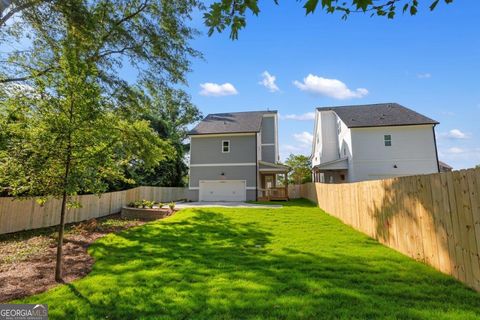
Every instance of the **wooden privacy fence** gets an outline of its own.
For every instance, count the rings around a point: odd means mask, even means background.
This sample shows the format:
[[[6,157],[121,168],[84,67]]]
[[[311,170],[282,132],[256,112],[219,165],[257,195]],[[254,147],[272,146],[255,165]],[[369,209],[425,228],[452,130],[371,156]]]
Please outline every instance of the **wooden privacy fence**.
[[[443,272],[451,275],[480,292],[480,168],[451,172],[345,184],[334,184],[308,183],[300,187],[300,195],[317,203],[323,210],[390,247],[413,258],[424,262]]]
[[[82,208],[71,209],[67,211],[66,218],[66,223],[76,222],[104,216],[111,214],[120,212],[121,208],[129,202],[142,199],[166,202],[173,201],[186,198],[186,188],[156,187],[138,187],[132,189],[121,191],[102,194],[100,197],[96,195],[83,195],[76,197]],[[21,200],[5,197],[7,198],[0,198],[0,234],[9,233],[24,230],[34,229],[58,225],[60,220],[61,199],[52,199],[46,202],[45,206],[40,206],[35,199]]]

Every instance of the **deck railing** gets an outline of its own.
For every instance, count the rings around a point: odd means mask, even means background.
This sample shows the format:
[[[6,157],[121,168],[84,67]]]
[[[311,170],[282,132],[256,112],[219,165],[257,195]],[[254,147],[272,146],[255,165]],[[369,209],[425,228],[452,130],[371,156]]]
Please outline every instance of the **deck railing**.
[[[288,189],[285,187],[274,187],[276,188],[259,189],[259,198],[267,200],[288,200]]]

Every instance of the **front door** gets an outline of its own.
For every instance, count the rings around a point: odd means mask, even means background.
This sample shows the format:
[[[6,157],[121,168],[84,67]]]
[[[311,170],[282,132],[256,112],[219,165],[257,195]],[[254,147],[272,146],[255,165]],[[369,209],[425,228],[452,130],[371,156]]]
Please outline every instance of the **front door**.
[[[274,187],[275,179],[274,180],[274,175],[264,175],[264,179],[263,183],[264,189],[270,189]]]

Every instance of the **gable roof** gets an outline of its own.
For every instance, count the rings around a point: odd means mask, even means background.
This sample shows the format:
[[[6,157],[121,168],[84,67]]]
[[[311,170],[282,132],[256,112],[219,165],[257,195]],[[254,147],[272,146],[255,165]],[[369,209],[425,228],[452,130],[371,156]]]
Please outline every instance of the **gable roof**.
[[[426,124],[436,124],[440,123],[401,105],[396,103],[381,103],[379,104],[357,105],[330,107],[325,107],[317,108],[318,111],[334,111],[347,127],[351,128],[370,127],[393,126],[415,125]]]
[[[190,135],[215,134],[230,133],[250,133],[259,132],[261,128],[262,119],[265,114],[276,114],[278,111],[252,111],[250,112],[220,113],[207,115],[199,124],[188,133]]]

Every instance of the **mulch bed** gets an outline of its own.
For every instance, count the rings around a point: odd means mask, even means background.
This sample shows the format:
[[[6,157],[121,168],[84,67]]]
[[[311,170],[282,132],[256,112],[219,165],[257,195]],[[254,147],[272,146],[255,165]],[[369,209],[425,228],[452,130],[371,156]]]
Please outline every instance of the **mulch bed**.
[[[4,235],[0,235],[0,303],[40,293],[58,285],[54,278],[56,251],[56,228],[46,228],[39,230],[27,231]],[[84,222],[68,225],[65,233],[63,249],[63,276],[64,282],[69,282],[86,276],[92,269],[94,260],[87,252],[87,247],[100,237],[146,223],[138,220],[124,220],[119,213],[98,219],[92,219]]]

